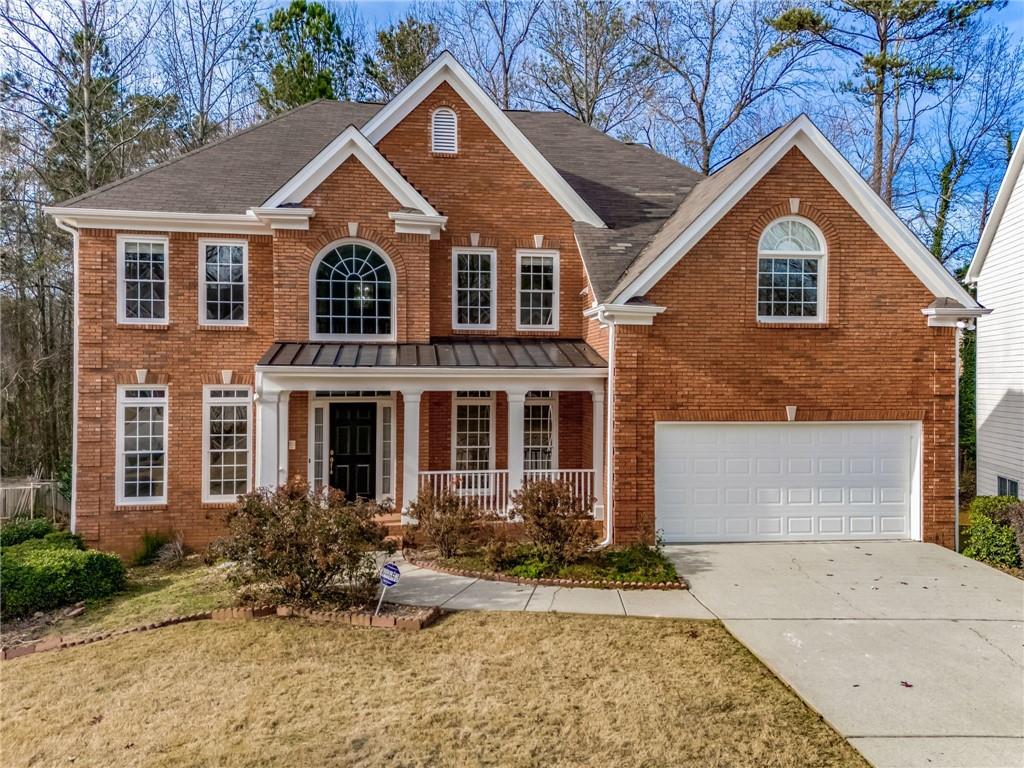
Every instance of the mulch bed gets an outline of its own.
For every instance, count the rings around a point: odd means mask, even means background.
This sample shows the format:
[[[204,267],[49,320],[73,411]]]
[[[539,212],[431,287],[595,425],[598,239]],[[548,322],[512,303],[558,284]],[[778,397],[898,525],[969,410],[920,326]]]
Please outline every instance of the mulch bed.
[[[437,607],[424,608],[384,603],[378,616],[373,610],[327,611],[288,605],[273,605],[253,607],[233,607],[175,617],[127,628],[78,637],[50,636],[35,641],[4,647],[0,652],[0,659],[9,660],[37,653],[64,649],[93,643],[110,638],[167,627],[183,623],[208,620],[217,621],[245,621],[268,617],[299,618],[314,622],[405,631],[418,631],[434,624],[443,612]]]
[[[450,575],[481,579],[491,581],[537,586],[580,587],[607,589],[638,590],[688,590],[688,584],[679,576],[677,581],[667,582],[627,582],[611,580],[585,580],[546,578],[533,579],[514,576],[503,573],[452,568],[436,560],[418,558],[414,551],[404,550],[403,557],[409,562],[418,567]]]

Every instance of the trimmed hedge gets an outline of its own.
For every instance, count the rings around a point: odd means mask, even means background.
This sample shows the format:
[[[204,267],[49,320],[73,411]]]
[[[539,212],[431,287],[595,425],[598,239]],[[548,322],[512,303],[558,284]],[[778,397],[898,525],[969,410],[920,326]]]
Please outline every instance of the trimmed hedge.
[[[0,611],[5,619],[48,610],[83,600],[102,597],[115,593],[124,587],[126,572],[122,561],[116,555],[90,550],[81,550],[81,540],[75,535],[65,532],[53,532],[42,539],[31,539],[17,545],[4,547],[0,551],[0,566],[3,576],[0,586]]]
[[[37,518],[35,519],[18,519],[10,521],[0,527],[0,547],[4,547],[16,545],[31,539],[41,539],[46,535],[55,531],[54,527],[47,519]]]
[[[974,498],[969,507],[970,522],[966,534],[966,542],[962,549],[962,554],[973,559],[993,564],[1011,567],[1020,567],[1024,558],[1024,504],[1015,497],[1001,496],[984,496]]]

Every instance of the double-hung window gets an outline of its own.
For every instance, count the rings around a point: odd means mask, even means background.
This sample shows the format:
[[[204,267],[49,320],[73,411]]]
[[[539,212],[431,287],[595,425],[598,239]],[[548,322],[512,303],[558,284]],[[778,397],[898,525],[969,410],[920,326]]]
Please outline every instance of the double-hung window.
[[[758,261],[757,317],[760,322],[824,322],[826,317],[825,304],[826,250],[821,232],[806,220],[794,217],[787,217],[775,221],[766,228],[759,242]]]
[[[490,489],[489,471],[493,466],[493,397],[490,391],[457,391],[454,397],[453,431],[452,448],[454,469],[459,472],[482,473],[469,475],[463,480],[462,490],[470,492]]]
[[[496,294],[496,252],[492,249],[453,249],[452,259],[453,267],[453,329],[488,329],[493,330],[496,326],[495,318]]]
[[[556,393],[545,391],[532,391],[527,393],[524,408],[523,440],[524,450],[524,472],[541,472],[556,469],[556,448],[555,437],[557,429]]]
[[[116,441],[117,446],[116,480],[117,486],[116,499],[119,504],[161,504],[166,502],[168,403],[166,386],[133,386],[118,388]]]
[[[517,330],[558,330],[559,253],[552,251],[527,250],[518,250],[517,255]]]
[[[168,242],[167,238],[138,236],[119,236],[117,242],[118,322],[140,324],[166,324],[168,320]]]
[[[247,245],[246,241],[213,241],[201,240],[199,244],[199,322],[204,325],[245,325],[247,321],[247,284],[248,260]]]
[[[248,492],[250,488],[251,464],[251,391],[248,387],[208,386],[204,388],[203,409],[203,500],[207,502],[234,501],[238,496]]]
[[[1001,476],[997,476],[997,495],[1004,496],[1019,497],[1019,481],[1011,479]]]

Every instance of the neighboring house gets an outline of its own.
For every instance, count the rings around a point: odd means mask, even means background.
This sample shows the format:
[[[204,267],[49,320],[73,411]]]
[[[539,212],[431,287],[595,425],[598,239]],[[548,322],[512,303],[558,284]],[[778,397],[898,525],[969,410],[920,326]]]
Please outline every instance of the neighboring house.
[[[979,495],[1006,495],[1024,498],[1024,343],[1024,172],[1024,138],[1023,134],[1017,143],[967,274],[968,281],[976,283],[978,300],[994,313],[977,322],[976,373],[977,491]]]
[[[708,178],[641,146],[617,142],[563,114],[500,111],[451,56],[446,53],[387,105],[316,102],[143,173],[48,210],[75,238],[77,316],[74,525],[89,543],[127,552],[145,530],[183,531],[187,542],[199,546],[222,530],[223,511],[240,492],[299,476],[356,494],[392,499],[401,511],[424,485],[452,486],[504,511],[510,491],[537,477],[562,477],[595,503],[613,542],[652,541],[658,528],[669,541],[915,538],[953,546],[955,522],[955,324],[985,312],[942,268],[804,116],[779,129]]]

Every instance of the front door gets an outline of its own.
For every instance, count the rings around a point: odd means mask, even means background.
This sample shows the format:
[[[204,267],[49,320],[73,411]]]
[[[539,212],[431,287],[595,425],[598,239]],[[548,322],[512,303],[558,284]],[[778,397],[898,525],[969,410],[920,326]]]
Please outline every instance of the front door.
[[[329,451],[330,485],[343,492],[350,500],[359,497],[373,499],[376,495],[375,481],[376,473],[375,459],[376,435],[376,405],[372,403],[331,403],[330,408],[330,440]]]

